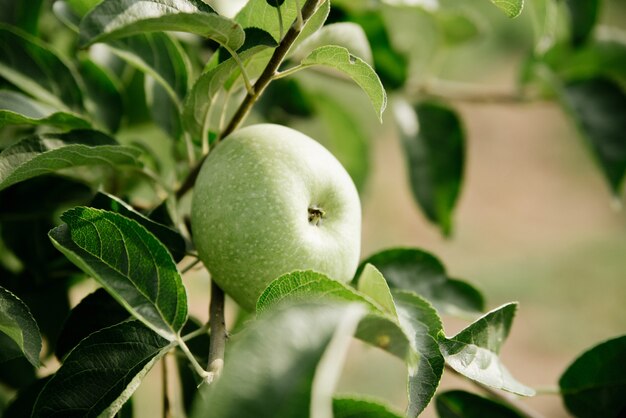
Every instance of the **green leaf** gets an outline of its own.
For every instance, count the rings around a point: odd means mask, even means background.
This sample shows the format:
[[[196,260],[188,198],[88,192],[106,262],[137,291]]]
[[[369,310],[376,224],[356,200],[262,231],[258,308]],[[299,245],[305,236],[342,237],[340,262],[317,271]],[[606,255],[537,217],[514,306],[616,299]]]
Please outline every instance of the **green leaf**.
[[[472,18],[470,14],[459,11],[442,9],[435,12],[434,15],[441,32],[444,42],[451,46],[459,45],[474,40],[479,36],[481,31],[476,21]]]
[[[570,18],[570,33],[572,44],[575,46],[580,46],[589,38],[595,26],[599,16],[600,0],[566,0],[565,3],[569,12]]]
[[[186,253],[186,244],[184,238],[178,232],[171,228],[155,221],[138,212],[131,206],[122,200],[115,196],[104,192],[98,192],[92,201],[89,206],[98,209],[102,209],[118,213],[128,218],[136,221],[143,226],[157,238],[160,242],[166,246],[176,262],[182,260]]]
[[[175,264],[167,250],[151,233],[137,222],[116,213],[84,207],[78,207],[65,212],[61,217],[64,224],[50,231],[49,236],[55,246],[75,264],[96,280],[135,317],[157,333],[170,341],[175,340],[187,317],[187,300],[184,286]]]
[[[566,108],[574,119],[584,137],[588,141],[602,168],[613,193],[619,196],[626,171],[626,121],[626,94],[619,84],[605,78],[594,78],[570,83],[564,87],[562,100]]]
[[[436,399],[436,406],[437,412],[440,418],[481,418],[485,417],[494,418],[522,418],[524,417],[505,405],[495,401],[467,392],[458,390],[444,392],[438,395]]]
[[[186,131],[190,133],[193,139],[199,142],[203,135],[208,133],[209,127],[211,123],[211,112],[216,99],[217,94],[223,89],[228,81],[235,75],[240,75],[239,68],[235,60],[231,58],[204,73],[197,79],[186,99],[183,108],[183,123]],[[269,47],[266,45],[257,45],[239,53],[240,61],[245,62],[256,54]]]
[[[626,411],[626,399],[624,395],[626,391],[626,376],[623,370],[624,358],[626,358],[626,336],[622,336],[599,344],[585,352],[572,363],[565,371],[559,381],[563,401],[569,412],[575,416],[581,418],[612,417],[621,417]]]
[[[297,49],[293,52],[292,56],[302,59],[314,50],[325,45],[335,45],[343,47],[347,49],[356,56],[360,57],[367,63],[371,65],[373,64],[372,52],[366,35],[362,27],[355,23],[351,22],[340,22],[326,25],[301,43]]]
[[[162,338],[136,321],[122,323],[97,332],[84,339],[68,356],[63,364],[44,387],[33,408],[32,418],[57,417],[113,417],[134,392],[153,365],[171,349],[167,340]]]
[[[255,27],[268,32],[277,43],[281,40],[280,36],[285,34],[294,21],[297,19],[297,5],[304,6],[304,1],[298,2],[294,0],[286,0],[280,8],[281,20],[279,16],[277,8],[270,4],[265,0],[249,0],[239,12],[235,18],[235,21],[245,28]],[[318,30],[323,24],[329,12],[330,6],[329,1],[323,0],[313,15],[302,30],[297,41],[299,42]],[[281,28],[281,21],[282,19],[282,31]]]
[[[334,280],[323,274],[312,271],[295,271],[281,276],[270,283],[259,297],[256,306],[256,310],[259,314],[274,305],[286,301],[293,303],[308,301],[317,301],[317,300],[338,302],[336,301],[359,302],[367,305],[370,311],[382,314],[382,308],[378,307],[373,301],[340,281]]]
[[[101,288],[82,299],[79,304],[74,307],[65,321],[62,331],[57,342],[55,353],[56,357],[62,361],[65,356],[85,338],[91,334],[102,329],[118,324],[130,318],[130,316],[126,309],[122,306],[102,288]]]
[[[0,75],[15,86],[41,101],[51,105],[61,111],[72,112],[81,112],[83,108],[81,91],[69,65],[53,52],[52,48],[33,37],[16,29],[0,24]]]
[[[501,347],[508,335],[517,307],[517,303],[509,303],[493,310],[478,319],[456,335],[450,338],[441,337],[439,343],[447,364],[459,373],[469,378],[485,385],[524,396],[533,396],[535,391],[514,379],[498,357]]]
[[[82,77],[85,87],[85,106],[88,110],[101,124],[106,129],[110,132],[116,132],[120,126],[121,121],[124,114],[124,103],[122,95],[122,87],[120,82],[106,69],[90,59],[82,59],[80,62],[79,71]]]
[[[39,356],[42,346],[41,338],[37,324],[27,306],[16,296],[5,288],[0,287],[0,332],[8,336],[19,348],[28,361],[36,367],[40,366]]]
[[[494,5],[495,5],[510,18],[514,18],[520,15],[522,11],[524,4],[524,0],[491,0]]]
[[[70,6],[74,13],[75,13],[82,17],[86,14],[98,4],[102,0],[68,0],[64,3],[66,3]]]
[[[26,2],[7,0],[2,0],[0,3],[0,22],[8,23],[21,29],[29,33],[36,35],[38,31],[38,25],[42,8],[43,0],[33,0]]]
[[[245,330],[240,333],[230,347],[224,366],[224,372],[219,380],[210,386],[203,396],[198,397],[192,418],[238,418],[253,415],[258,418],[299,418],[305,416],[332,416],[332,393],[351,337],[364,312],[361,306],[350,304],[314,304],[310,303],[295,305],[282,304],[265,312]]]
[[[295,271],[284,275],[271,282],[258,299],[256,308],[257,312],[262,312],[277,304],[287,303],[296,304],[308,301],[323,301],[351,303],[359,303],[367,307],[368,315],[360,322],[356,337],[372,345],[385,350],[403,360],[408,359],[410,347],[408,338],[398,326],[396,318],[384,313],[382,307],[372,299],[343,283],[316,272],[310,271]]]
[[[45,385],[52,376],[47,376],[47,377],[37,380],[25,387],[21,388],[15,397],[11,401],[10,405],[3,412],[2,418],[18,418],[31,417],[33,407],[39,394]]]
[[[362,191],[364,189],[370,167],[370,151],[368,139],[355,116],[330,95],[316,92],[307,95],[311,100],[317,114],[325,127],[326,136],[319,139],[321,143],[335,155],[351,176],[358,190]]]
[[[387,313],[397,318],[396,308],[387,283],[385,279],[378,269],[371,264],[366,264],[358,280],[358,291],[368,296],[378,303],[383,309]]]
[[[369,399],[365,399],[350,397],[335,397],[333,401],[333,418],[401,418],[403,415],[394,411],[388,406],[380,402]]]
[[[407,417],[416,417],[425,409],[437,390],[444,368],[444,359],[439,349],[436,339],[442,331],[442,323],[435,309],[425,300],[411,292],[395,291],[393,295],[401,328],[410,339],[413,350],[420,356],[413,362],[408,362],[408,395],[409,401],[407,412]]]
[[[429,300],[437,310],[444,314],[467,315],[473,315],[484,311],[484,302],[481,293],[470,285],[462,281],[449,278],[446,273],[445,268],[437,258],[431,254],[418,249],[402,248],[395,248],[382,251],[369,257],[361,263],[354,278],[358,278],[367,263],[373,264],[382,273],[391,289],[409,290]]]
[[[91,124],[80,115],[66,111],[60,111],[54,107],[38,101],[16,91],[6,90],[0,90],[0,128],[9,125],[21,124],[36,125],[45,125],[57,127],[61,129],[76,128],[88,128]]]
[[[200,0],[104,0],[88,13],[80,23],[80,36],[82,46],[87,46],[94,43],[107,41],[140,33],[160,31],[176,31],[193,33],[203,37],[212,39],[234,51],[243,44],[245,37],[242,27],[230,19],[216,14],[211,7]]]
[[[452,109],[440,104],[428,102],[419,103],[414,109],[404,102],[396,102],[394,108],[395,119],[399,127],[407,161],[412,192],[415,199],[429,220],[438,225],[445,236],[449,236],[452,231],[452,215],[461,187],[463,175],[465,155],[465,134],[460,118]]]
[[[353,55],[345,48],[333,45],[328,45],[314,49],[308,56],[303,59],[301,63],[303,67],[307,67],[319,65],[326,66],[341,72],[351,78],[368,96],[381,122],[382,122],[382,115],[387,103],[387,96],[384,88],[377,74],[371,66],[361,59]]]
[[[38,176],[55,172],[64,169],[82,166],[101,165],[108,165],[113,167],[126,166],[141,167],[139,159],[140,151],[131,147],[118,145],[114,139],[100,132],[87,130],[78,130],[60,134],[44,134],[28,137],[5,149],[0,154],[0,190],[19,182]]]

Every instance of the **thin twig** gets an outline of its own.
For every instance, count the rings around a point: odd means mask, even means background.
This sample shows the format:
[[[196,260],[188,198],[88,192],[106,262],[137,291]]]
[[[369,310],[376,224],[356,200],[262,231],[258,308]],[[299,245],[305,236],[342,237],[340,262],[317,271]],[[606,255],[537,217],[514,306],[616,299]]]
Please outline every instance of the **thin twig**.
[[[258,78],[251,91],[248,92],[226,128],[219,136],[218,140],[227,136],[239,127],[249,113],[252,107],[259,98],[267,86],[272,80],[292,45],[295,41],[306,23],[314,13],[322,0],[307,0],[301,11],[301,18],[296,19],[287,32],[274,52],[263,72]],[[176,197],[180,199],[183,196],[192,188],[198,175],[203,162],[206,157],[205,155],[191,170],[176,193]]]
[[[207,371],[212,374],[214,379],[219,378],[224,364],[224,354],[227,336],[225,325],[225,317],[224,313],[225,295],[222,289],[212,280],[211,290],[210,313],[210,346]]]
[[[167,355],[162,358],[161,362],[162,366],[162,387],[163,403],[162,407],[163,409],[162,414],[163,418],[172,418],[171,405],[169,397],[168,380]]]
[[[471,379],[466,379],[492,397],[504,403],[522,415],[527,418],[545,418],[543,415],[526,404],[520,401],[520,399],[513,394],[487,386]],[[446,369],[456,375],[465,378],[465,377],[448,365],[446,364]]]
[[[482,86],[460,82],[437,80],[431,80],[408,90],[408,95],[410,96],[438,98],[451,101],[487,104],[514,104],[529,103],[538,99],[517,91],[487,90]]]

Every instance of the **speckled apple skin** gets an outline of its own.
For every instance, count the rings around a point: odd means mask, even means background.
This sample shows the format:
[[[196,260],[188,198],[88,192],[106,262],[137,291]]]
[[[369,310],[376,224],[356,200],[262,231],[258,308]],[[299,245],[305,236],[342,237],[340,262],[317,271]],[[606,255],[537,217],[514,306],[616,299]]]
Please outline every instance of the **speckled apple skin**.
[[[320,272],[344,282],[352,278],[358,265],[361,235],[361,210],[359,197],[353,181],[338,160],[318,142],[299,132],[281,125],[264,124],[245,127],[232,134],[212,150],[202,167],[195,185],[192,204],[192,225],[193,239],[199,255],[215,282],[243,308],[253,312],[258,297],[272,280],[291,271],[308,269]],[[326,214],[317,226],[309,222],[309,209],[313,206],[321,208]]]

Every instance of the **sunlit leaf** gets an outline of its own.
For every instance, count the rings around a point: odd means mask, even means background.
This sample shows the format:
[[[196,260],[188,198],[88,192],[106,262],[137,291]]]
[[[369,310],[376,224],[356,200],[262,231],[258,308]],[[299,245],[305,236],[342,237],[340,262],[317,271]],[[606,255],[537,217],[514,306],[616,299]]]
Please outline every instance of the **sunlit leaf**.
[[[353,55],[345,48],[338,46],[328,45],[317,48],[302,60],[301,65],[304,67],[316,66],[318,65],[331,68],[340,72],[352,79],[366,93],[376,112],[382,122],[382,114],[385,109],[387,102],[387,96],[382,84],[376,73],[371,66],[361,59]]]
[[[31,364],[37,367],[40,365],[39,356],[42,346],[41,338],[37,324],[27,306],[16,296],[5,288],[0,287],[0,332],[11,339]],[[3,346],[3,351],[0,355],[0,360],[8,360],[7,355]]]
[[[83,46],[145,32],[162,31],[175,31],[188,32],[212,39],[236,51],[243,43],[245,36],[242,28],[230,19],[216,14],[210,6],[200,0],[139,0],[135,1],[121,0],[104,0],[89,12],[80,23],[81,42]]]
[[[122,323],[97,332],[84,339],[68,356],[60,368],[47,383],[41,392],[33,409],[32,418],[69,416],[76,417],[113,417],[134,392],[153,365],[168,352],[171,347],[167,341],[137,321]]]
[[[232,344],[225,360],[224,372],[220,379],[209,387],[199,398],[191,418],[240,418],[251,414],[259,418],[298,418],[306,416],[332,416],[332,394],[349,341],[365,310],[361,306],[350,304],[319,304],[306,303],[297,305],[282,304],[265,312],[238,335]]]
[[[604,342],[588,350],[575,360],[567,369],[560,378],[559,383],[563,400],[570,413],[579,418],[620,417],[626,413],[626,399],[624,395],[626,391],[626,376],[623,372],[624,359],[626,355],[626,335]]]
[[[98,131],[78,130],[62,134],[42,134],[28,137],[5,149],[0,154],[0,190],[19,182],[38,176],[55,172],[64,169],[82,166],[101,165],[118,166],[131,166],[140,167],[141,163],[138,159],[140,152],[137,148],[119,145],[114,139]]]
[[[137,222],[116,213],[91,208],[77,207],[64,213],[61,217],[64,224],[50,231],[49,235],[54,245],[74,263],[98,282],[135,317],[166,339],[175,340],[187,317],[187,301],[185,289],[173,260],[164,245],[157,240],[152,234]]]
[[[491,0],[494,5],[495,5],[510,18],[514,18],[518,16],[522,11],[524,4],[524,0]]]
[[[439,344],[443,353],[447,364],[462,375],[488,386],[507,391],[524,396],[534,396],[534,390],[518,382],[505,367],[498,356],[501,348],[508,335],[517,307],[517,303],[509,303],[489,312],[471,324],[456,335],[450,338],[440,338]]]

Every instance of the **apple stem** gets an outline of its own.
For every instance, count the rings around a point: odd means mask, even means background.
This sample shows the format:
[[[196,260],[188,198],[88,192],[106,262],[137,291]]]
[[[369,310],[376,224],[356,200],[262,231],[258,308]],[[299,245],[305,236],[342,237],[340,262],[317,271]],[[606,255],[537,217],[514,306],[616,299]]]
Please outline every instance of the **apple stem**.
[[[224,311],[225,297],[224,292],[212,279],[211,286],[211,298],[209,311],[210,339],[210,346],[207,371],[213,375],[214,379],[219,378],[224,364],[224,354],[227,337],[227,332],[225,326],[225,316]]]

